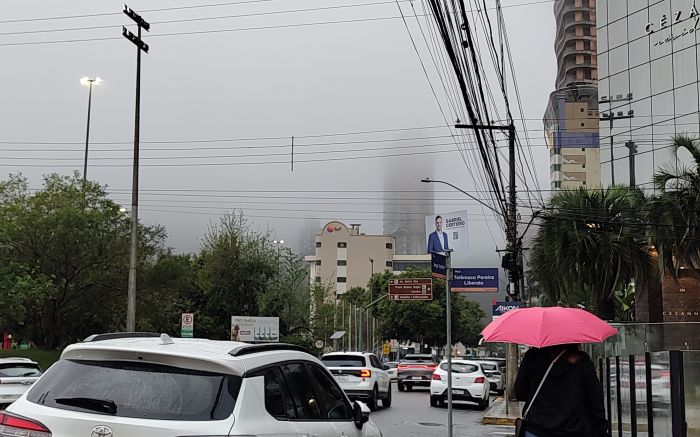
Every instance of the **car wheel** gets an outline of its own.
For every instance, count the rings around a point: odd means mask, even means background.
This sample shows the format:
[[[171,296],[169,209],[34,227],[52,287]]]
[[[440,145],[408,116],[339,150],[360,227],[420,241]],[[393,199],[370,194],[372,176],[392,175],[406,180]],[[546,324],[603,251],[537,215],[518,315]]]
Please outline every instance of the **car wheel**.
[[[405,388],[404,384],[398,383],[398,389],[401,393],[402,392],[406,389]]]
[[[382,400],[382,407],[385,408],[390,408],[392,403],[392,394],[391,385],[389,385],[387,396],[386,398]]]
[[[433,407],[437,407],[438,405],[438,400],[435,396],[431,395],[430,396],[430,406]]]
[[[489,404],[489,397],[487,396],[486,398],[479,402],[479,409],[481,410],[485,410],[488,408]]]
[[[368,400],[367,405],[371,411],[375,411],[377,408],[378,394],[378,390],[376,384],[369,399]]]

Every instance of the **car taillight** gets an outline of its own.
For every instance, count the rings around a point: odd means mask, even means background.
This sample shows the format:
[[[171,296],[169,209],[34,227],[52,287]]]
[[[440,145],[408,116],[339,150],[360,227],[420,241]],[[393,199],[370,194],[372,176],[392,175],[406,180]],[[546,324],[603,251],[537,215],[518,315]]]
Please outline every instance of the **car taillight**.
[[[398,364],[397,369],[406,369],[410,366],[403,365],[399,365]]]
[[[371,377],[371,371],[368,369],[362,369],[360,375],[363,378],[367,378]]]
[[[51,437],[51,433],[45,426],[38,422],[21,417],[15,416],[5,412],[0,412],[0,437],[14,437],[18,436],[37,437]]]
[[[432,380],[437,380],[441,381],[442,379],[440,375],[436,373],[433,373],[432,378]]]
[[[485,378],[483,377],[476,377],[474,381],[474,383],[480,384],[478,383],[483,383],[485,382]]]

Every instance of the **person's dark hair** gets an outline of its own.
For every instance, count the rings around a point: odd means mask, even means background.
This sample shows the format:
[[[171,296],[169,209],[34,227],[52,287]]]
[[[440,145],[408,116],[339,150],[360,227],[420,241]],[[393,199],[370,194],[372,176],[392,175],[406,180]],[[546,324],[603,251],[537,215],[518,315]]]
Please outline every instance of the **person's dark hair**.
[[[565,351],[562,358],[569,361],[573,363],[578,361],[581,357],[583,353],[581,349],[579,344],[565,344],[559,345],[545,347],[541,349],[548,351],[550,355],[554,358],[559,355],[562,350]]]
[[[435,217],[435,221],[439,220],[437,219],[441,219],[443,218],[439,215]]]

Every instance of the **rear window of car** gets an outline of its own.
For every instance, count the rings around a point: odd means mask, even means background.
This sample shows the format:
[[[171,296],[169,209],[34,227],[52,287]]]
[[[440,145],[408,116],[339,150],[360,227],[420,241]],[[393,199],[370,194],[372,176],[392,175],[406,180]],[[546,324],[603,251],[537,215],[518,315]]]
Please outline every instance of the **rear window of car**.
[[[452,363],[452,373],[459,373],[464,374],[477,372],[479,369],[477,365],[470,364]],[[443,363],[439,366],[443,371],[447,371],[448,368],[447,363]]]
[[[36,377],[41,376],[42,372],[40,368],[37,364],[29,363],[4,363],[0,365],[0,377]]]
[[[402,360],[402,362],[421,363],[435,363],[435,361],[431,355],[406,355]]]
[[[497,365],[496,364],[482,363],[481,366],[483,370],[488,371],[499,371],[499,369]]]
[[[241,384],[241,377],[148,363],[120,361],[116,362],[76,360],[60,360],[47,371],[46,376],[40,379],[29,392],[27,398],[31,402],[60,409],[135,418],[186,421],[205,421],[226,419],[232,414]]]
[[[384,364],[390,368],[395,368],[399,365],[395,362],[388,362]]]
[[[322,362],[328,367],[365,367],[365,358],[361,356],[341,355],[335,355],[333,356],[326,356],[322,358]]]

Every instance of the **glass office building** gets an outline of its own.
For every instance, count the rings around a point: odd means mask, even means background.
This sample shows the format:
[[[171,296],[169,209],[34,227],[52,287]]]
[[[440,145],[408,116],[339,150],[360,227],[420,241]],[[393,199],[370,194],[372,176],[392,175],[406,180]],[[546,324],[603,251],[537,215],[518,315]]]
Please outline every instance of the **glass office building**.
[[[653,188],[652,177],[655,170],[662,166],[676,167],[683,164],[674,158],[670,145],[674,134],[698,135],[700,124],[700,86],[698,42],[700,27],[700,1],[696,6],[694,0],[597,0],[598,89],[599,93],[601,175],[604,186],[613,182],[628,184],[632,173],[637,185],[649,190]]]

